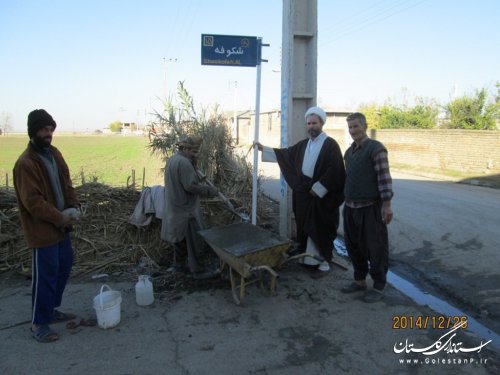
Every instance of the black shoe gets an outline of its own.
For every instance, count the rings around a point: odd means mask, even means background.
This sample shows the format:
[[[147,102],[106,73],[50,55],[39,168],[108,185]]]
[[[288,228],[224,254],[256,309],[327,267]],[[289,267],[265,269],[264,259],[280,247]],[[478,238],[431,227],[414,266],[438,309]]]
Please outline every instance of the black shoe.
[[[341,290],[341,292],[345,294],[349,294],[357,292],[365,291],[367,288],[367,287],[366,283],[362,284],[361,284],[357,282],[353,282],[348,285],[343,287]]]
[[[367,291],[364,296],[363,298],[364,302],[369,303],[373,303],[381,301],[383,298],[384,297],[383,290],[372,289],[368,291]]]

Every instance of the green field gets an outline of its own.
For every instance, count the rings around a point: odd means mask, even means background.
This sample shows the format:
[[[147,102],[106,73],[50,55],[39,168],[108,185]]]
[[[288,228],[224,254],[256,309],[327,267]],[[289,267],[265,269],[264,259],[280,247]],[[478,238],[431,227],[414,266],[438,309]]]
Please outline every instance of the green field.
[[[136,186],[142,187],[143,168],[145,172],[144,186],[163,185],[163,173],[164,163],[158,155],[151,155],[148,145],[150,140],[146,137],[111,135],[73,135],[61,133],[55,133],[52,144],[62,152],[69,166],[75,186],[82,184],[82,172],[87,183],[96,179],[98,182],[113,186],[126,187],[128,178],[132,176],[132,170],[135,170]],[[18,157],[26,148],[28,141],[28,135],[9,135],[0,137],[0,187],[12,186],[12,169]],[[437,176],[457,181],[464,180],[474,180],[485,186],[500,188],[500,175],[481,176],[445,170],[432,170],[428,168],[423,168],[423,172],[431,172]],[[417,167],[392,163],[391,168],[399,171],[418,174],[422,172]]]
[[[75,185],[80,185],[82,181],[82,172],[86,182],[96,180],[98,182],[113,186],[126,186],[128,180],[131,184],[132,171],[135,170],[136,185],[140,187],[142,185],[143,169],[145,178],[144,185],[151,186],[163,183],[163,171],[164,163],[158,155],[151,155],[148,147],[149,142],[148,137],[111,135],[107,136],[101,135],[89,136],[67,135],[55,133],[52,144],[61,151],[69,167]],[[28,141],[27,135],[10,135],[8,136],[0,136],[0,186],[4,187],[8,184],[12,188],[12,169],[18,157],[26,148]]]

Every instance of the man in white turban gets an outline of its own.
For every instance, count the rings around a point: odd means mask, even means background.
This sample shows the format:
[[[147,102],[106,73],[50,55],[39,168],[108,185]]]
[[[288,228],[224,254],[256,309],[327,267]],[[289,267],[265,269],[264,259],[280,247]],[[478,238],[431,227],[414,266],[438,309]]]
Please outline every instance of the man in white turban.
[[[308,257],[304,258],[304,263],[313,269],[312,278],[319,278],[327,275],[330,270],[329,263],[332,259],[333,242],[336,236],[339,223],[339,208],[344,199],[343,193],[345,178],[345,170],[341,151],[339,146],[335,140],[324,133],[323,128],[327,118],[325,111],[318,107],[310,107],[305,114],[305,121],[309,137],[288,148],[283,149],[266,147],[258,142],[255,143],[262,152],[262,161],[278,162],[281,172],[292,191],[292,205],[296,223],[297,240],[300,250],[316,255],[316,258]]]

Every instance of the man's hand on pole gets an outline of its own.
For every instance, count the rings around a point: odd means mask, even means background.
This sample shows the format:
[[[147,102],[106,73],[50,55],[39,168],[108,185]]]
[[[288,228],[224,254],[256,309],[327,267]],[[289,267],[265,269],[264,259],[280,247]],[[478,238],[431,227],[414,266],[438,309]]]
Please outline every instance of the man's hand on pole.
[[[257,149],[260,151],[262,151],[264,146],[259,142],[254,141],[252,145],[252,147],[258,146],[257,147]]]

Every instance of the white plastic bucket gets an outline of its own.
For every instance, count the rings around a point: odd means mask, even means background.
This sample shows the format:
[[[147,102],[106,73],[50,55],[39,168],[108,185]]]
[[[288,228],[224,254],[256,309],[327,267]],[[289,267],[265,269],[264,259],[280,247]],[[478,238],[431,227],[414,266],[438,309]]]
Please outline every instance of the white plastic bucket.
[[[93,302],[93,306],[96,312],[97,318],[98,326],[104,329],[112,328],[119,324],[120,320],[120,316],[121,302],[122,300],[120,291],[113,291],[109,286],[104,284],[102,286],[98,295],[94,297]],[[105,287],[109,291],[103,291]]]

